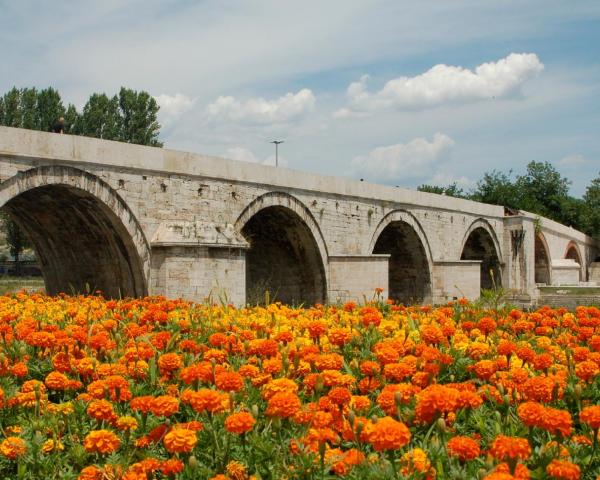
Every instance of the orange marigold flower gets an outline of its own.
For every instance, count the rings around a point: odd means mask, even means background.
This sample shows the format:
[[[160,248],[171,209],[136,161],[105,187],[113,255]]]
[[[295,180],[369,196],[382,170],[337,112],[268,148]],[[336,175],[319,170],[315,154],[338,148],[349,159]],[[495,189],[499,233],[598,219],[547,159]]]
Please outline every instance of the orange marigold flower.
[[[220,373],[215,376],[215,383],[216,387],[223,391],[230,392],[237,392],[241,390],[244,386],[244,379],[239,373],[235,372],[229,372],[225,371]]]
[[[474,370],[478,378],[485,380],[489,380],[496,372],[497,368],[496,362],[489,360],[479,360],[473,367]]]
[[[179,355],[175,353],[168,353],[160,356],[158,360],[158,366],[162,375],[167,375],[179,369],[183,365],[183,361]]]
[[[454,411],[458,408],[460,393],[457,389],[435,384],[421,391],[417,396],[417,404],[415,409],[416,419],[421,423],[431,423],[438,415],[442,415]]]
[[[576,376],[586,382],[593,380],[596,375],[600,372],[598,365],[593,361],[582,361],[584,362],[577,363],[575,369]]]
[[[247,480],[247,476],[246,469],[245,465],[240,462],[236,461],[230,461],[226,467],[226,471],[230,480]]]
[[[78,477],[77,476],[78,480],[103,480],[103,473],[101,469],[97,467],[92,465],[82,469]]]
[[[163,416],[167,417],[172,415],[178,412],[179,408],[179,400],[173,396],[167,395],[163,395],[153,399],[150,405],[150,410],[154,415],[159,416]]]
[[[395,450],[402,448],[410,441],[411,435],[410,431],[404,423],[399,422],[388,416],[378,420],[376,424],[370,423],[365,428],[365,433],[368,440],[376,451]]]
[[[90,432],[84,439],[84,447],[87,452],[90,453],[109,454],[116,451],[120,446],[120,440],[114,432],[102,429],[103,430],[95,430]]]
[[[27,446],[25,442],[19,437],[9,436],[0,443],[0,453],[8,459],[13,460],[20,456],[24,455],[27,451]]]
[[[550,477],[555,479],[562,480],[578,480],[580,477],[580,467],[575,464],[565,460],[559,460],[555,459],[546,467],[546,471]]]
[[[194,410],[199,413],[206,411],[213,413],[221,412],[229,408],[230,404],[229,400],[229,396],[225,393],[209,389],[202,389],[198,391],[184,391],[181,396],[182,401],[185,403],[189,403]]]
[[[298,397],[295,393],[287,392],[280,392],[272,396],[268,401],[268,405],[265,414],[269,416],[273,416],[285,418],[293,417],[300,409],[301,405],[300,399]]]
[[[109,421],[113,420],[116,416],[114,412],[113,405],[111,402],[101,399],[103,400],[95,400],[91,401],[87,408],[87,412],[90,417],[95,419],[99,421]]]
[[[130,404],[130,408],[135,411],[140,411],[144,413],[149,413],[151,409],[152,403],[154,397],[148,395],[146,396],[142,396],[131,399]]]
[[[166,434],[163,440],[166,449],[171,453],[188,453],[193,450],[198,440],[197,437],[196,432],[191,430],[177,428],[172,430]]]
[[[183,463],[180,459],[174,458],[162,461],[159,468],[162,474],[166,476],[173,477],[177,474],[183,471],[184,467]]]
[[[254,418],[250,413],[246,412],[238,412],[240,413],[235,413],[228,416],[225,421],[225,427],[230,433],[241,434],[248,432],[252,429],[256,422]]]
[[[582,409],[579,415],[581,422],[585,423],[590,426],[594,430],[600,429],[600,405],[596,405],[587,407]]]
[[[500,460],[512,460],[517,459],[526,460],[531,454],[531,448],[527,439],[519,437],[511,437],[503,435],[498,435],[495,439],[489,452],[496,458]]]
[[[474,459],[479,456],[481,452],[478,442],[469,437],[461,436],[455,436],[448,441],[447,445],[448,451],[450,455],[458,457],[461,462]]]
[[[552,434],[560,433],[564,437],[571,435],[572,425],[572,419],[570,413],[567,411],[548,407],[544,409],[544,413],[542,419],[541,427]]]
[[[266,384],[262,389],[262,395],[265,400],[268,400],[276,394],[281,392],[294,393],[298,392],[298,385],[292,380],[285,378],[280,378],[271,381]]]
[[[45,379],[45,384],[49,389],[54,390],[66,390],[68,387],[70,382],[68,377],[62,373],[55,371],[48,373]]]
[[[519,417],[524,425],[531,427],[537,427],[541,425],[543,421],[543,417],[545,412],[544,406],[537,402],[528,401],[523,403],[517,408],[517,412]]]
[[[336,387],[329,392],[328,396],[334,404],[339,406],[343,406],[351,402],[352,396],[351,392],[347,388],[341,387]]]

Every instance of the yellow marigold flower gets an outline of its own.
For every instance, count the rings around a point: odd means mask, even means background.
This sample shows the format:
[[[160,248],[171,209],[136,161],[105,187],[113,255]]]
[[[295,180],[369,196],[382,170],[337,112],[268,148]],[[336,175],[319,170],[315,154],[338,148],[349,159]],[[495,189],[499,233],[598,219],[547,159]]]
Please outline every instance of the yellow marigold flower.
[[[121,416],[116,420],[115,424],[116,428],[122,431],[132,431],[137,429],[138,425],[137,421],[134,417],[130,416]]]
[[[43,443],[42,448],[43,453],[50,453],[53,451],[63,451],[64,449],[64,445],[60,441],[52,439],[48,439]]]

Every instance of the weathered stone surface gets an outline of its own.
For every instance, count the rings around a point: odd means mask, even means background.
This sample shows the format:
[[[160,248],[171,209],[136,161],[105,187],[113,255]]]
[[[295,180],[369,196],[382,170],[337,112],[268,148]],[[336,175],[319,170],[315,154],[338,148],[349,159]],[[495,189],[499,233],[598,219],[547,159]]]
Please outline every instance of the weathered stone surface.
[[[210,297],[238,304],[259,299],[267,288],[272,298],[295,303],[360,300],[379,286],[397,300],[442,302],[460,296],[476,297],[481,287],[489,287],[493,280],[512,292],[538,298],[536,283],[552,284],[565,279],[554,266],[556,260],[567,258],[580,265],[579,280],[588,281],[588,264],[598,256],[598,244],[578,231],[525,212],[521,215],[505,216],[503,208],[444,196],[187,153],[86,138],[0,127],[0,206],[17,219],[31,235],[43,265],[46,282],[51,292],[100,288],[111,296],[157,294],[201,300]]]

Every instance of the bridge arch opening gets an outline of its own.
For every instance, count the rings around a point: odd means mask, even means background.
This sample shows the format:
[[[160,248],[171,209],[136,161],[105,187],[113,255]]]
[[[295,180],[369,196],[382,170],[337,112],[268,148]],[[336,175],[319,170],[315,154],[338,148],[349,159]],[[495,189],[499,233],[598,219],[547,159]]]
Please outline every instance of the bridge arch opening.
[[[481,261],[480,272],[480,285],[481,289],[490,289],[502,286],[501,271],[501,264],[496,246],[493,238],[490,232],[482,226],[473,229],[469,234],[464,244],[461,255],[461,260],[476,260]]]
[[[551,283],[551,269],[550,258],[545,240],[541,233],[535,235],[534,252],[535,278],[535,283],[550,285]]]
[[[565,255],[565,259],[570,259],[574,261],[578,264],[580,268],[579,273],[579,280],[584,281],[583,264],[579,250],[577,246],[573,241],[568,246]]]
[[[373,249],[373,254],[389,254],[388,286],[389,298],[405,304],[421,303],[430,301],[432,293],[430,268],[427,253],[421,239],[412,225],[402,220],[395,220],[386,225],[378,236]]]
[[[322,303],[326,301],[326,277],[323,259],[317,242],[310,228],[300,215],[291,208],[280,205],[270,205],[257,211],[243,225],[241,232],[250,245],[246,253],[246,299],[249,304],[256,303],[264,300],[266,291],[269,291],[270,299],[293,305]]]
[[[52,295],[60,293],[86,293],[98,290],[110,298],[143,296],[147,294],[146,279],[143,260],[140,256],[134,240],[118,214],[124,212],[125,204],[118,202],[109,206],[100,196],[107,196],[110,187],[94,177],[78,170],[66,168],[64,172],[47,170],[31,169],[4,183],[0,198],[1,209],[21,228],[30,241],[40,265],[47,293]],[[70,175],[72,183],[79,183],[72,179],[83,180],[98,196],[73,184],[51,183],[56,173],[64,180],[63,173]],[[49,183],[40,185],[44,180]]]

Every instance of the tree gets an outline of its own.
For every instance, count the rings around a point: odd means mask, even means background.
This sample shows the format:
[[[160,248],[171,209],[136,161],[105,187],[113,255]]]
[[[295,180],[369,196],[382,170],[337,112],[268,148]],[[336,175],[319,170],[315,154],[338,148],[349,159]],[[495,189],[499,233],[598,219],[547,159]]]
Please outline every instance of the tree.
[[[6,236],[6,240],[10,249],[10,253],[14,260],[15,264],[15,270],[17,275],[20,275],[20,256],[24,249],[29,246],[28,240],[16,222],[6,215],[2,215],[2,226]]]
[[[548,162],[538,162],[532,161],[527,166],[526,174],[517,177],[515,185],[520,195],[520,208],[528,211],[537,213],[549,218],[562,222],[561,207],[569,196],[569,187],[571,182],[567,179],[561,176],[559,172]]]
[[[583,197],[584,209],[584,222],[587,233],[600,239],[600,174],[590,182]]]
[[[62,100],[58,91],[50,87],[40,91],[37,97],[37,111],[38,115],[37,126],[37,130],[46,131],[50,131],[55,123],[60,117],[64,117],[66,113]]]
[[[20,103],[21,97],[20,91],[14,86],[10,91],[5,94],[3,99],[4,107],[4,112],[3,125],[11,127],[21,127],[22,124],[21,107]]]
[[[110,140],[121,140],[122,136],[121,131],[121,118],[119,110],[119,100],[117,96],[113,96],[110,100],[105,93],[99,94],[96,93],[91,96],[86,104],[80,117],[80,134],[92,137]]]
[[[38,99],[38,91],[34,88],[25,88],[20,91],[20,99],[21,121],[20,127],[28,129],[36,129],[39,122],[37,107]]]
[[[143,91],[139,92],[122,87],[119,93],[119,105],[121,117],[121,135],[119,140],[130,143],[160,147],[163,145],[158,139],[160,128],[157,118],[159,107],[155,99],[146,92]]]
[[[485,203],[500,205],[514,209],[521,209],[517,188],[511,179],[512,170],[507,174],[494,170],[485,173],[483,179],[478,182],[475,189],[469,197],[473,200]]]

